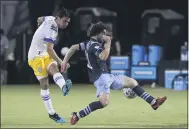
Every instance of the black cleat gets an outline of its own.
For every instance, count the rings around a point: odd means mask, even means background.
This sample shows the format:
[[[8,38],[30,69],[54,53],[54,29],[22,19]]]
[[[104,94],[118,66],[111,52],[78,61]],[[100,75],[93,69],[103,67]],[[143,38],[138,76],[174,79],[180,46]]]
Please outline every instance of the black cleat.
[[[65,123],[67,122],[63,119],[65,118],[60,117],[59,115],[55,113],[56,114],[50,115],[49,113],[49,117],[57,123]]]

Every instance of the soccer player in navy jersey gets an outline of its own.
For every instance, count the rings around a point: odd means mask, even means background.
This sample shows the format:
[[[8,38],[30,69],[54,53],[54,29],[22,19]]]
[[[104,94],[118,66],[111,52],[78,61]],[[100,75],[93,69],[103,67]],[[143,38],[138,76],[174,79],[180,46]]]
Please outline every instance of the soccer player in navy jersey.
[[[107,67],[106,63],[106,59],[108,58],[110,51],[111,41],[110,37],[106,35],[107,28],[106,27],[104,23],[100,22],[97,23],[92,25],[89,30],[89,35],[90,39],[87,41],[77,44],[71,46],[64,58],[63,63],[66,64],[74,53],[78,50],[81,50],[85,52],[85,55],[88,63],[87,64],[88,73],[90,81],[91,82],[93,83],[96,88],[96,96],[99,97],[99,101],[95,101],[91,103],[83,109],[78,112],[73,112],[72,115],[70,123],[72,125],[76,124],[78,120],[90,114],[90,113],[102,108],[106,107],[109,103],[109,99],[110,89],[116,90],[120,90],[124,88],[130,88],[140,97],[148,103],[149,103],[154,110],[158,109],[159,106],[163,104],[166,99],[166,96],[161,98],[156,99],[145,91],[142,87],[140,87],[138,83],[135,79],[128,77],[124,75],[118,75],[110,74]],[[64,70],[64,66],[62,70],[63,72]]]

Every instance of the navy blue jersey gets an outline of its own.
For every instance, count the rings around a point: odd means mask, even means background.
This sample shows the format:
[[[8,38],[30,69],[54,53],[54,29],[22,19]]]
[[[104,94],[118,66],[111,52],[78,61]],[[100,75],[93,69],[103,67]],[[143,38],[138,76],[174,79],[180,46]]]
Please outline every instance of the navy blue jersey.
[[[108,69],[106,63],[106,61],[102,60],[100,60],[99,55],[103,50],[104,48],[103,49],[103,44],[102,44],[97,41],[92,39],[93,40],[86,41],[79,44],[80,48],[80,50],[85,51],[85,55],[88,63],[87,62],[88,74],[90,81],[90,82],[94,82],[99,78],[102,73],[108,73]]]

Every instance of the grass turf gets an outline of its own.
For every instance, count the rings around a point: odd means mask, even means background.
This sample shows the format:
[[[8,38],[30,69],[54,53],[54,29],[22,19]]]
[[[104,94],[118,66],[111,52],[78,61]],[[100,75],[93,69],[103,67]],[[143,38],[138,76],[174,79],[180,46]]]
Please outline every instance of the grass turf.
[[[155,111],[144,101],[138,97],[131,100],[124,97],[122,91],[111,91],[110,98],[110,103],[105,109],[99,110],[80,120],[76,125],[72,126],[69,123],[71,112],[78,111],[86,106],[91,102],[97,100],[95,95],[96,91],[94,87],[90,85],[82,85],[74,84],[68,96],[64,97],[61,93],[60,89],[55,85],[51,85],[50,90],[52,102],[55,109],[57,113],[63,116],[67,121],[67,123],[62,125],[61,124],[57,124],[49,118],[40,95],[40,87],[36,85],[27,85],[17,86],[19,85],[3,86],[1,88],[1,127],[4,128],[107,128],[134,128],[138,128],[142,127],[149,128],[159,127],[170,128],[182,128],[187,127],[187,91],[174,91],[169,89],[161,88],[151,88],[147,86],[144,87],[146,91],[156,97],[166,95],[168,98],[166,102],[157,110]]]

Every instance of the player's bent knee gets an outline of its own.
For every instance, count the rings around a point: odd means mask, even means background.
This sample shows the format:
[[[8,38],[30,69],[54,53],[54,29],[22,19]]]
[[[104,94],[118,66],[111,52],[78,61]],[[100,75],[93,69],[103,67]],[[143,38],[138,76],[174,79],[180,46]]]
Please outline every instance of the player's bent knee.
[[[131,78],[125,78],[124,83],[125,81],[125,87],[129,88],[133,88],[137,86],[138,84],[138,83],[135,79]]]
[[[138,82],[134,79],[132,77],[132,85],[131,83],[132,87],[136,87],[138,84]]]
[[[53,75],[58,72],[59,72],[59,70],[57,64],[53,63],[48,67],[47,71],[48,69],[49,74]]]

